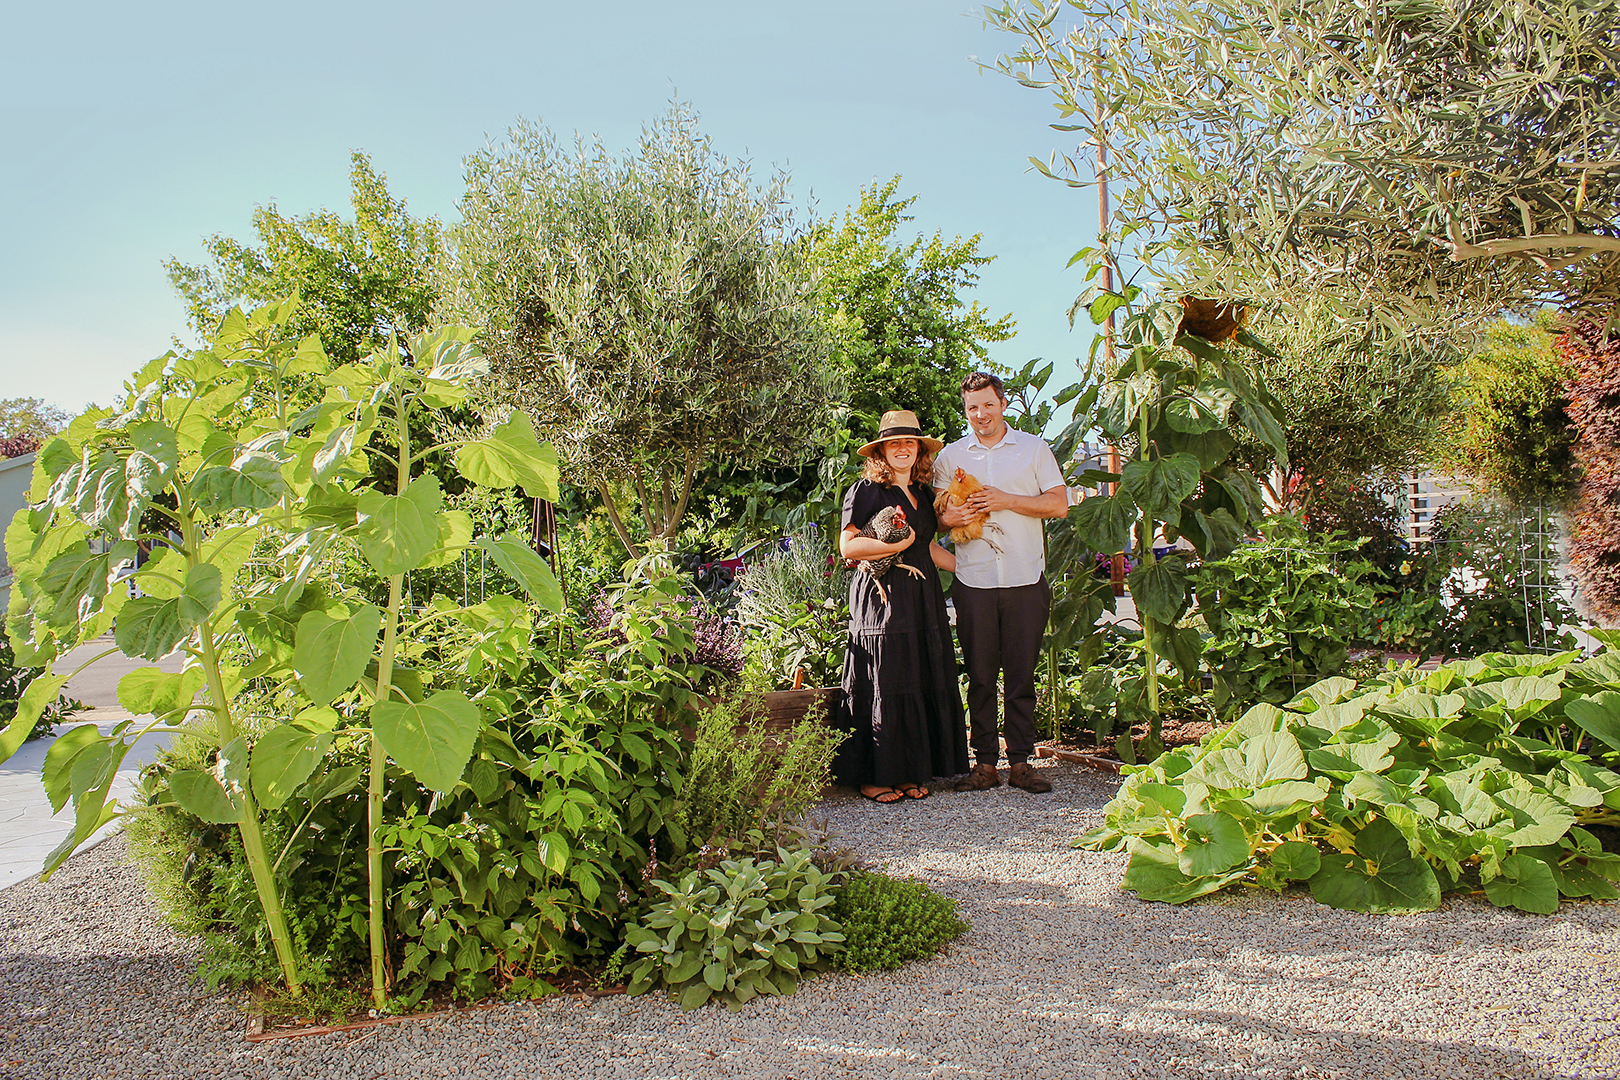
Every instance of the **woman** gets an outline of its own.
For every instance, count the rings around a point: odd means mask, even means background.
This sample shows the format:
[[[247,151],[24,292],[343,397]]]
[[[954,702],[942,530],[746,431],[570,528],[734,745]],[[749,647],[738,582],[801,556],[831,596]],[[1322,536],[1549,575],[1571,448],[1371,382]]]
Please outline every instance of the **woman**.
[[[958,683],[955,655],[938,569],[954,570],[955,557],[933,540],[937,531],[931,483],[932,456],[944,443],[922,435],[915,413],[901,410],[885,413],[876,439],[858,449],[867,460],[864,475],[845,495],[840,551],[846,559],[866,561],[897,554],[917,575],[896,564],[884,575],[882,593],[871,575],[856,573],[851,581],[849,640],[843,675],[844,727],[853,733],[841,749],[837,771],[840,781],[858,786],[864,797],[886,804],[929,796],[928,779],[964,773],[968,767],[966,724]],[[909,539],[893,544],[858,535],[878,512],[888,506],[901,506],[913,531]]]

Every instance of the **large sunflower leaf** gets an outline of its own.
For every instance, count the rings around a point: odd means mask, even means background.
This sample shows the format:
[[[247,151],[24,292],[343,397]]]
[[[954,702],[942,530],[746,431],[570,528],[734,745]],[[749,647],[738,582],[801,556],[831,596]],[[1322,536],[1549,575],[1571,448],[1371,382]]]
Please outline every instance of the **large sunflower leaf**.
[[[440,691],[421,703],[377,702],[370,711],[374,735],[399,765],[433,790],[447,793],[458,783],[471,755],[479,725],[480,713],[477,705],[458,691]]]
[[[411,481],[402,494],[392,496],[369,490],[360,497],[357,505],[359,522],[358,542],[362,552],[381,575],[392,576],[417,568],[428,553],[438,546],[440,529],[438,517],[442,507],[442,494],[437,477],[425,475]]]
[[[364,604],[348,618],[338,618],[325,611],[309,611],[298,621],[292,665],[301,687],[315,704],[328,704],[353,686],[368,667],[381,623],[381,611],[372,605]]]

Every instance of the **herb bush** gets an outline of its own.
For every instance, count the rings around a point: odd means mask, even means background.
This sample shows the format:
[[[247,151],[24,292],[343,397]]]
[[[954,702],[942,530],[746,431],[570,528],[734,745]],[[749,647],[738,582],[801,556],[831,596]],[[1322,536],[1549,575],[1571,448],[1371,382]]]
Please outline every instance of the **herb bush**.
[[[819,528],[810,527],[786,540],[784,548],[747,567],[740,579],[740,593],[734,614],[747,635],[747,652],[750,664],[768,673],[772,681],[768,689],[790,689],[800,668],[805,670],[804,685],[815,687],[836,686],[841,681],[849,618],[848,601],[850,573]]]
[[[681,659],[684,663],[707,672],[699,684],[706,690],[715,689],[742,673],[744,665],[743,651],[738,630],[731,620],[710,606],[702,596],[691,589],[688,580],[671,577],[670,583],[678,583],[680,604],[688,611],[691,621],[691,648]],[[622,644],[627,638],[620,624],[614,595],[609,591],[597,595],[585,609],[585,624],[592,633]]]
[[[896,879],[882,873],[860,872],[848,875],[838,891],[832,914],[842,927],[846,946],[838,961],[845,971],[862,972],[895,969],[910,961],[932,957],[947,943],[971,929],[958,913],[956,901],[938,894],[921,881]]]
[[[825,701],[815,700],[792,729],[774,732],[767,728],[764,715],[750,705],[767,687],[759,671],[749,672],[729,695],[703,711],[696,727],[686,767],[685,786],[678,820],[692,844],[714,849],[732,846],[753,831],[771,833],[773,824],[801,819],[831,781],[831,763],[846,734],[827,725]]]
[[[1279,704],[1292,698],[1301,688],[1338,672],[1374,604],[1374,592],[1363,580],[1372,568],[1364,561],[1347,557],[1359,547],[1359,541],[1341,537],[1311,538],[1295,516],[1277,515],[1260,524],[1262,540],[1241,546],[1225,559],[1201,565],[1192,575],[1200,612],[1211,635],[1203,644],[1203,658],[1213,678],[1212,703],[1228,718],[1259,702]]]
[[[808,851],[777,850],[777,861],[728,860],[706,871],[689,871],[676,886],[660,880],[653,883],[666,896],[626,933],[626,942],[639,957],[630,967],[629,995],[637,995],[662,987],[688,1011],[713,999],[725,1001],[734,1011],[756,996],[793,994],[804,976],[832,965],[845,941],[837,923],[823,911],[835,902],[832,879],[815,865]]]
[[[1318,682],[1282,708],[1262,703],[1197,748],[1183,748],[1128,772],[1101,825],[1075,842],[1093,850],[1127,849],[1132,855],[1122,884],[1143,899],[1180,903],[1241,883],[1275,890],[1302,881],[1320,903],[1357,912],[1392,913],[1432,910],[1448,892],[1481,890],[1494,905],[1541,913],[1555,911],[1561,898],[1620,898],[1620,854],[1604,851],[1597,835],[1620,822],[1620,774],[1598,762],[1620,752],[1620,653],[1606,652],[1584,663],[1571,651],[1551,658],[1497,654],[1450,663],[1431,673],[1399,668],[1361,686],[1341,677]]]

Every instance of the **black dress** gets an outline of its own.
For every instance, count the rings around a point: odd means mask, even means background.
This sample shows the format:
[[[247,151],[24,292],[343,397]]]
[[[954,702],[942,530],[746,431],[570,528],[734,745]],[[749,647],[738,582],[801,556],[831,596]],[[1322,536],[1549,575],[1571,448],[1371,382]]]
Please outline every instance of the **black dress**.
[[[928,549],[937,529],[929,486],[911,485],[914,507],[900,487],[880,485],[863,479],[849,489],[844,504],[842,525],[864,529],[874,515],[889,505],[901,506],[918,536],[899,560],[923,572],[920,579],[896,564],[881,578],[889,601],[884,603],[871,576],[857,571],[851,581],[849,639],[843,674],[839,725],[852,733],[840,750],[834,773],[842,784],[893,787],[966,772],[969,768],[966,724],[944,594]]]

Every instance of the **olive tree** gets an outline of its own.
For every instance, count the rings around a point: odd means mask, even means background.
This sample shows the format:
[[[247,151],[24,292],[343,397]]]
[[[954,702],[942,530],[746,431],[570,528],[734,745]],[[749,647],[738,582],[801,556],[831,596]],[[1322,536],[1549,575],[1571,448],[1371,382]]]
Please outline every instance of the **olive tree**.
[[[650,542],[675,535],[700,471],[709,462],[744,468],[799,464],[813,454],[837,393],[805,240],[792,219],[783,175],[757,186],[747,166],[718,155],[690,113],[678,107],[644,131],[636,151],[618,156],[583,138],[566,147],[541,126],[519,124],[504,142],[472,155],[443,296],[459,316],[482,328],[498,404],[531,411],[563,456],[567,481],[598,491],[620,539],[633,554],[639,547],[625,518],[637,506]]]
[[[1461,0],[1443,5],[1384,0],[1018,0],[986,11],[987,20],[1022,40],[997,66],[1026,85],[1055,93],[1062,131],[1078,133],[1082,147],[1034,164],[1077,187],[1095,182],[1089,147],[1104,139],[1115,201],[1109,240],[1132,236],[1158,283],[1173,294],[1284,302],[1327,290],[1346,319],[1399,332],[1450,331],[1548,300],[1612,305],[1620,266],[1620,128],[1613,105],[1620,66],[1620,23],[1611,0]]]

